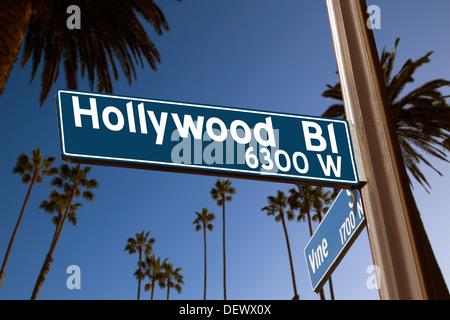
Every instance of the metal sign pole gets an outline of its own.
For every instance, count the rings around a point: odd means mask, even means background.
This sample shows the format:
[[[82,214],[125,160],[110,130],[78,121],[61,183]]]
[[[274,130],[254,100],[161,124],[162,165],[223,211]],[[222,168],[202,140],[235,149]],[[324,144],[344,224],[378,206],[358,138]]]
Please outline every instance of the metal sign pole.
[[[361,154],[366,176],[366,183],[360,188],[366,215],[367,227],[373,259],[376,266],[379,292],[381,299],[437,299],[448,298],[448,291],[432,251],[420,220],[420,216],[410,189],[408,179],[390,110],[385,87],[372,30],[366,26],[367,14],[367,7],[364,0],[326,0],[336,58],[347,119],[355,128],[358,135]]]

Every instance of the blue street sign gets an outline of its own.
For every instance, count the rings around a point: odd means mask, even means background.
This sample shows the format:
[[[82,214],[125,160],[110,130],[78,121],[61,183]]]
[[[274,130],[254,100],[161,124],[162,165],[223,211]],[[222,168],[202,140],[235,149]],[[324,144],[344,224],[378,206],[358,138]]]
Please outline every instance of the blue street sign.
[[[363,228],[365,224],[365,217],[359,190],[341,190],[341,191],[332,205],[314,234],[311,238],[304,250],[305,257],[310,280],[313,291],[319,292],[322,287],[344,256]]]
[[[313,117],[225,107],[194,104],[64,90],[59,90],[57,98],[57,104],[62,154],[62,158],[67,161],[96,164],[234,177],[281,182],[303,182],[329,186],[350,187],[359,184],[348,124],[346,120]]]

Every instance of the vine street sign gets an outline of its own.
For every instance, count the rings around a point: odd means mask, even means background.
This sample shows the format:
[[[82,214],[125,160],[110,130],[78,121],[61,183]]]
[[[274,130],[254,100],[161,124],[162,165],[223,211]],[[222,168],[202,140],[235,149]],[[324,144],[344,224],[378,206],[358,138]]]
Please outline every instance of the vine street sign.
[[[359,182],[347,120],[312,117],[243,109],[203,105],[64,90],[58,90],[57,104],[62,154],[63,160],[83,163],[118,166],[211,175],[216,175],[269,181],[314,183],[318,185],[354,188]]]
[[[365,225],[365,217],[360,195],[359,191],[355,190],[341,190],[341,191],[332,205],[314,234],[311,238],[304,250],[305,257],[311,284],[313,291],[318,292],[342,259]]]

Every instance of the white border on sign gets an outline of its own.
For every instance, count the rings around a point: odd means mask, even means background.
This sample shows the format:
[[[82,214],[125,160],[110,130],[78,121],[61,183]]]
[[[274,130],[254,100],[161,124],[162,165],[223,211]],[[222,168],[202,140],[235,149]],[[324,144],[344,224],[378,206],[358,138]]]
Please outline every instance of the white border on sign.
[[[317,287],[322,283],[332,268],[337,267],[336,262],[344,257],[341,256],[344,250],[350,249],[350,247],[356,239],[355,236],[359,235],[360,229],[365,222],[366,218],[365,217],[364,207],[363,210],[364,214],[362,218],[357,226],[355,226],[354,231],[351,236],[343,246],[339,252],[329,266],[323,273],[319,280],[314,288],[311,279],[310,268],[308,263],[306,249],[314,237],[314,236],[326,219],[331,211],[334,205],[339,199],[342,192],[348,189],[342,189],[338,194],[319,225],[316,230],[316,231],[310,239],[304,249],[304,255],[307,267],[310,283],[312,290],[316,292]],[[352,191],[361,192],[358,190],[350,190]]]
[[[342,120],[326,118],[326,121],[334,122],[343,123],[346,127],[347,141],[353,169],[354,180],[344,180],[294,175],[265,172],[259,172],[218,167],[186,164],[179,164],[167,162],[160,162],[156,161],[100,156],[77,154],[67,153],[65,149],[64,132],[62,113],[61,99],[60,94],[65,93],[99,97],[114,98],[126,100],[164,104],[168,104],[201,108],[241,112],[295,118],[312,120],[317,121],[325,121],[320,119],[321,118],[296,115],[243,109],[226,107],[213,106],[158,100],[104,94],[83,92],[67,90],[58,90],[58,102],[61,136],[63,155],[74,157],[105,160],[129,162],[177,167],[182,167],[199,169],[211,171],[225,171],[255,175],[261,175],[278,177],[293,178],[299,180],[306,180],[321,181],[343,183],[356,184],[358,180],[355,161],[349,133],[348,123]]]

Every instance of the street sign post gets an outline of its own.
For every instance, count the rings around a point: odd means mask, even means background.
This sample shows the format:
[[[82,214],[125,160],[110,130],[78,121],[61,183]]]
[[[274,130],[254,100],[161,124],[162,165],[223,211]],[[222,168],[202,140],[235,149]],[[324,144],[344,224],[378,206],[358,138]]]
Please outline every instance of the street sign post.
[[[412,193],[395,127],[375,40],[372,29],[367,28],[368,15],[365,0],[348,1],[334,0],[326,0],[333,42],[345,109],[346,117],[357,133],[361,155],[361,161],[365,169],[365,184],[361,186],[360,191],[367,214],[366,219],[369,240],[374,264],[378,270],[379,291],[381,299],[419,300],[424,299],[449,299],[449,293],[445,280],[433,252]]]
[[[359,235],[365,224],[365,217],[360,194],[358,190],[342,190],[339,194],[314,234],[311,238],[304,250],[304,253],[312,289],[318,293],[331,274],[343,258],[348,250]]]
[[[261,180],[312,184],[343,188],[356,188],[359,182],[348,124],[346,120],[322,118],[270,112],[139,98],[65,90],[59,90],[57,97],[57,107],[63,160],[83,163],[224,176]]]

